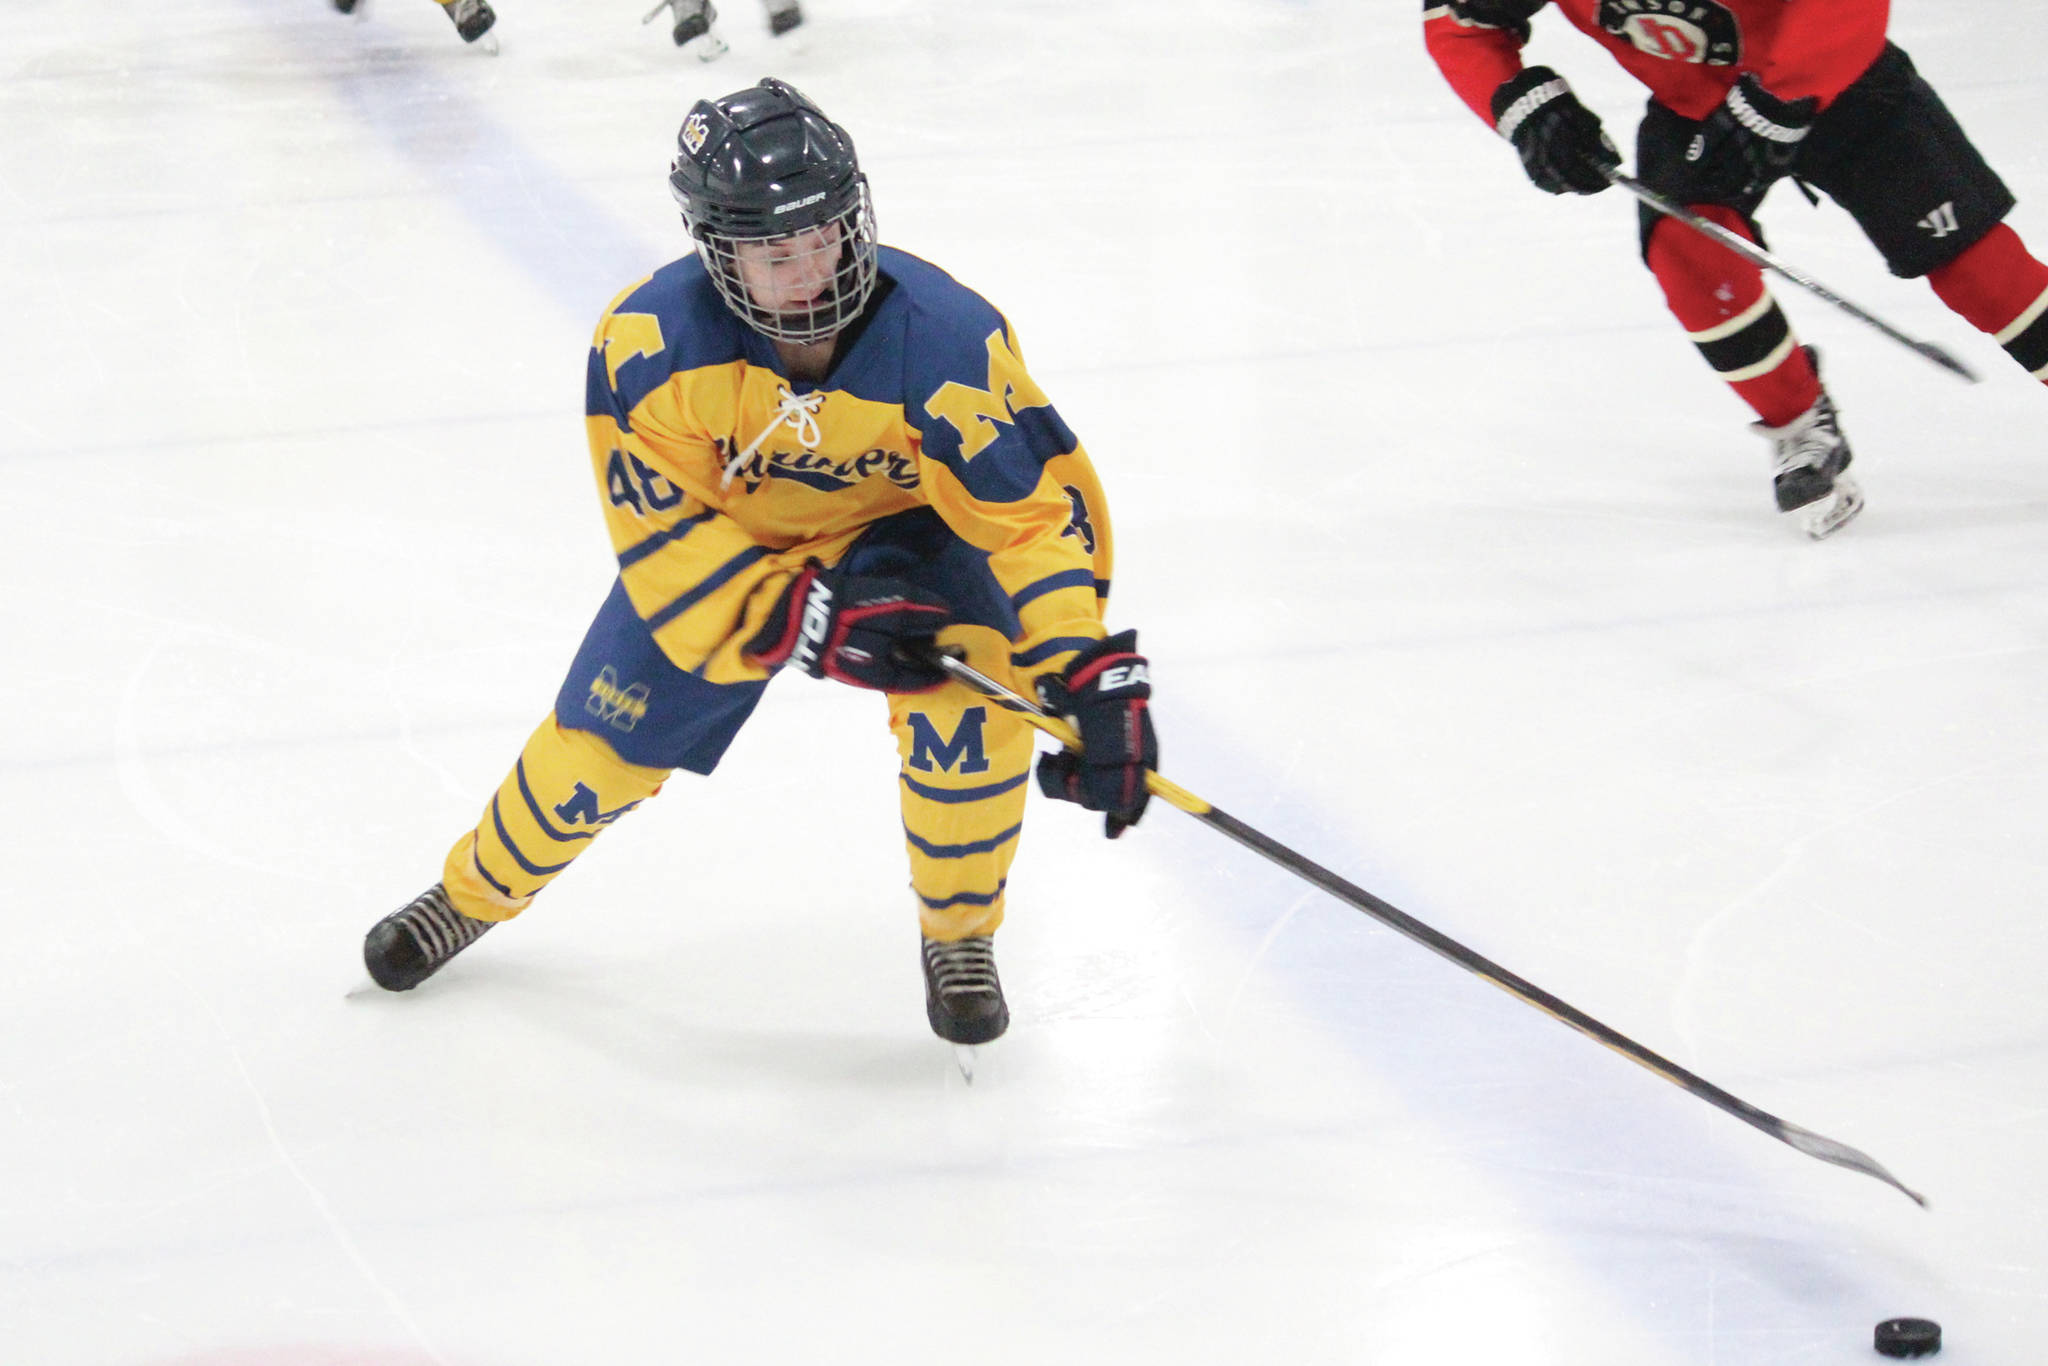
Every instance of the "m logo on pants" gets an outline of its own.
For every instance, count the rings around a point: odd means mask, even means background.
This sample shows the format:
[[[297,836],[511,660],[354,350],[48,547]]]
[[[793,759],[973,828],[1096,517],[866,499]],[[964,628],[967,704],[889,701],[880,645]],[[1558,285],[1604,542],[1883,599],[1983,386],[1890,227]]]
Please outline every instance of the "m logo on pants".
[[[987,716],[986,707],[978,705],[965,710],[951,738],[942,738],[928,716],[922,712],[913,712],[908,717],[912,739],[912,751],[908,766],[927,773],[937,769],[971,775],[986,772],[990,766],[984,747],[983,729]]]

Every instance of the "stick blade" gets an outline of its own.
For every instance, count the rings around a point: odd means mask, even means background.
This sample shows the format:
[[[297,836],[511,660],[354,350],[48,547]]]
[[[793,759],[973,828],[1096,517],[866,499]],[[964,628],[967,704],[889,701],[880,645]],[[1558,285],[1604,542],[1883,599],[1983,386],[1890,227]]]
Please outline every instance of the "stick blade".
[[[1929,360],[1970,383],[1979,383],[1979,375],[1945,349],[1931,342],[1920,341],[1913,344],[1913,349]]]
[[[1874,1177],[1905,1194],[1923,1208],[1929,1207],[1926,1198],[1902,1183],[1877,1161],[1858,1149],[1790,1123],[1778,1121],[1781,1139],[1797,1150],[1820,1160]]]

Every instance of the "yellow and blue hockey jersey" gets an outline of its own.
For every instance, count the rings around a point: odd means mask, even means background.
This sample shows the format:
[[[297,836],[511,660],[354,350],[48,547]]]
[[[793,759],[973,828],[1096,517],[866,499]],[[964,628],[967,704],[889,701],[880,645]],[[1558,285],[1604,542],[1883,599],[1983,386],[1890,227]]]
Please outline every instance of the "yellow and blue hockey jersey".
[[[1073,652],[1099,639],[1111,572],[1111,534],[1103,496],[1086,452],[1023,367],[1014,333],[996,308],[936,267],[904,252],[882,247],[876,300],[841,345],[825,383],[792,382],[770,344],[727,311],[696,255],[670,263],[614,300],[596,330],[588,371],[586,419],[590,449],[624,589],[667,658],[713,684],[757,680],[766,674],[740,655],[789,581],[811,556],[833,565],[870,524],[896,514],[928,506],[964,541],[982,552],[1015,613],[1011,665],[1024,680],[1064,667]]]

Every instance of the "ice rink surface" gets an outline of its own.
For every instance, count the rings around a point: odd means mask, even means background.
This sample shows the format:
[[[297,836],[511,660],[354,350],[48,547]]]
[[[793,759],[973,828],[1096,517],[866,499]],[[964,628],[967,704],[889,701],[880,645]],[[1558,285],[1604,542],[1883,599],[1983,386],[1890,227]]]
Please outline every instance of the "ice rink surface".
[[[427,0],[373,0],[351,21],[318,0],[7,1],[0,17],[0,518],[6,951],[0,981],[0,1361],[28,1366],[529,1366],[932,1361],[1827,1366],[1871,1360],[1871,1325],[1896,1314],[1940,1319],[1956,1366],[2038,1361],[2048,1314],[2048,771],[2048,397],[1918,283],[1893,280],[1844,214],[1779,189],[1763,215],[1774,248],[1842,293],[1982,370],[1972,389],[1789,286],[1780,298],[1825,359],[1870,503],[1857,525],[1814,545],[1770,510],[1766,448],[1672,323],[1636,257],[1631,203],[1541,196],[1427,60],[1411,2],[1135,0],[1098,4],[814,0],[799,42],[772,42],[749,0],[725,5],[726,59],[699,64],[624,1],[502,0],[497,58],[466,49]],[[1114,846],[1089,816],[1034,799],[999,948],[1016,1022],[967,1087],[925,1025],[884,710],[872,695],[786,679],[710,781],[686,777],[610,833],[529,912],[412,996],[355,996],[363,930],[426,886],[541,717],[612,572],[581,432],[584,349],[607,300],[686,246],[662,177],[687,105],[772,73],[794,80],[856,135],[887,240],[938,262],[1010,313],[1037,378],[1094,454],[1118,518],[1116,625],[1141,628],[1168,776],[1751,1103],[1873,1153],[1933,1205],[1793,1152],[1164,808]],[[1898,0],[1893,28],[2021,198],[2016,227],[2048,251],[2048,13],[1995,0]],[[1627,142],[1642,92],[1554,15],[1534,41]]]

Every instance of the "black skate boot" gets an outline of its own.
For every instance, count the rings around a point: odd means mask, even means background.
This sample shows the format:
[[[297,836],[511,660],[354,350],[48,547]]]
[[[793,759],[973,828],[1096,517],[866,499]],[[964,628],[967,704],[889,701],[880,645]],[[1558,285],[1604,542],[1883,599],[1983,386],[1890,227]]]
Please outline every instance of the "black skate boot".
[[[1773,477],[1775,501],[1781,512],[1800,511],[1802,528],[1811,539],[1823,539],[1851,521],[1864,507],[1859,485],[1845,472],[1853,459],[1832,401],[1824,388],[1811,407],[1782,427],[1771,427],[1759,422],[1751,427],[1773,443]],[[1806,347],[1808,357],[1818,374],[1820,360],[1814,347]]]
[[[358,0],[332,0],[334,9],[343,14],[348,15],[356,12],[358,5]]]
[[[387,991],[410,991],[489,930],[495,922],[472,919],[460,913],[449,902],[443,885],[439,882],[404,907],[380,920],[365,937],[364,962],[373,980]]]
[[[726,54],[729,49],[723,40],[710,30],[717,19],[717,12],[710,0],[662,0],[643,19],[643,24],[651,22],[666,10],[672,11],[674,18],[671,37],[678,48],[696,44],[691,50],[701,61],[710,62]]]
[[[952,942],[943,942],[922,938],[922,957],[927,996],[927,1016],[933,1030],[940,1038],[957,1045],[976,1045],[992,1041],[1004,1034],[1010,1018],[993,958],[991,937],[975,936]]]
[[[797,28],[803,23],[804,17],[798,0],[767,0],[768,24],[771,35],[779,37]]]
[[[443,6],[462,39],[467,43],[475,43],[489,31],[495,22],[495,14],[487,0],[449,0]]]

